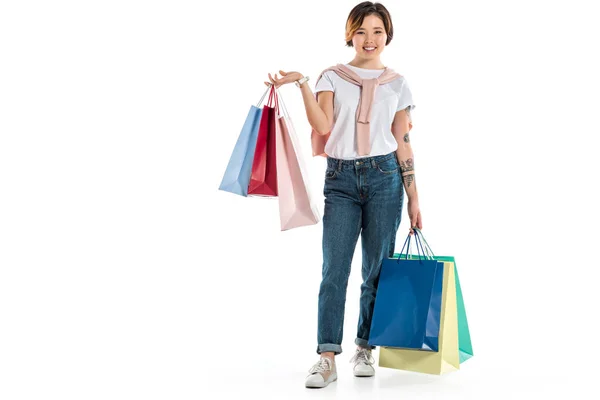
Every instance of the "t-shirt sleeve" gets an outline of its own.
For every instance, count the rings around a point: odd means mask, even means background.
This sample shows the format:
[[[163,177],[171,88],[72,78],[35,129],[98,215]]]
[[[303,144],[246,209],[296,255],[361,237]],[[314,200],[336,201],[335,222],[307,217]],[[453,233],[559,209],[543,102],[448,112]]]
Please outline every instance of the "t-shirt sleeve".
[[[327,72],[323,73],[321,77],[316,83],[314,92],[315,94],[322,91],[335,91],[334,88],[333,82],[328,72],[330,72],[328,70]]]
[[[416,106],[413,101],[412,93],[408,84],[405,79],[402,86],[398,94],[399,98],[398,106],[396,112],[410,107],[409,112],[413,110]]]

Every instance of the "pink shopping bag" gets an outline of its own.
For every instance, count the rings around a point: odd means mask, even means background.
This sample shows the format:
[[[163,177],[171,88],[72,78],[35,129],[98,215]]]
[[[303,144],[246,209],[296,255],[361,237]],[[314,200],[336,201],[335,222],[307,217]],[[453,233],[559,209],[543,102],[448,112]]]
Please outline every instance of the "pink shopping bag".
[[[280,215],[281,230],[283,231],[304,226],[317,224],[320,219],[319,212],[312,198],[309,187],[307,170],[305,166],[300,147],[292,121],[283,102],[280,94],[277,89],[277,105],[275,129],[277,154],[276,158],[277,170],[277,181]]]

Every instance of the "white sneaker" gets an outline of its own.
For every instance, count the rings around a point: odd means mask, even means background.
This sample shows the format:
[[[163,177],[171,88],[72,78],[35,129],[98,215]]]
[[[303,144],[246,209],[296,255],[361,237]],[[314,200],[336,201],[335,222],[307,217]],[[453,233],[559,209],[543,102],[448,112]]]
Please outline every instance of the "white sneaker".
[[[310,375],[306,377],[305,386],[308,388],[321,388],[326,387],[330,383],[336,380],[337,376],[335,364],[336,362],[327,357],[321,357],[319,361],[309,370]]]
[[[370,349],[358,348],[355,354],[350,361],[351,363],[354,362],[354,366],[353,370],[356,377],[369,377],[374,376],[375,370],[373,366],[374,362]]]

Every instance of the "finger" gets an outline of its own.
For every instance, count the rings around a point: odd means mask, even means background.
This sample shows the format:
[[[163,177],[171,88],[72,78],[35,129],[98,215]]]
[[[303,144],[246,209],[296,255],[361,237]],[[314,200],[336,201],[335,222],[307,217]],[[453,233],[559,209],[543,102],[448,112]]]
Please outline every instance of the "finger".
[[[279,71],[283,77],[284,76],[288,74],[282,70],[279,70]]]
[[[281,85],[280,80],[277,78],[277,74],[275,74],[275,76],[270,78],[272,82],[275,86],[276,88],[280,86]]]

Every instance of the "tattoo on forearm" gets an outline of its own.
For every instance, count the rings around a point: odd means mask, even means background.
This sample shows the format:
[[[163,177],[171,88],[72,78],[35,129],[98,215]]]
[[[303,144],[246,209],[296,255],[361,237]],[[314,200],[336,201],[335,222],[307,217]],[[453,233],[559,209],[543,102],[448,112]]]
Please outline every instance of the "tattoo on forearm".
[[[414,181],[414,163],[412,158],[410,158],[405,161],[400,161],[400,166],[402,174],[407,186],[408,189]]]
[[[413,160],[414,159],[410,158],[405,161],[400,161],[400,164],[401,170],[403,174],[406,172],[413,171],[414,169],[414,165]]]
[[[404,136],[404,141],[405,143],[409,143],[409,135],[407,132]]]

